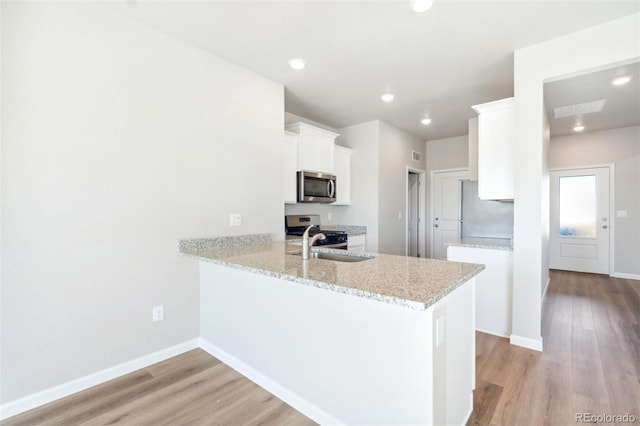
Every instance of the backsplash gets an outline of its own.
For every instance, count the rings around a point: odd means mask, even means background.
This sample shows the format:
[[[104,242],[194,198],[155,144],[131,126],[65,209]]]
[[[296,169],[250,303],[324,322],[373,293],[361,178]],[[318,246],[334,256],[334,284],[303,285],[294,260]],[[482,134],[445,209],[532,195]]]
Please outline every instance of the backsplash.
[[[462,181],[462,230],[461,234],[462,238],[490,238],[513,239],[514,207],[513,202],[501,201],[480,200],[478,196],[478,181]]]

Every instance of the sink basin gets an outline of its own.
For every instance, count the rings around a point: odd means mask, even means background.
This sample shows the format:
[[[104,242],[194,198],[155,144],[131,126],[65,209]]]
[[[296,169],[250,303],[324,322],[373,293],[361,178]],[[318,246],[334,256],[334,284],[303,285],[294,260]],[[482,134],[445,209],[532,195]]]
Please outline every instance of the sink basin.
[[[336,261],[343,262],[359,262],[367,260],[374,258],[374,256],[367,255],[363,256],[361,255],[345,254],[329,252],[316,251],[312,251],[309,255],[310,258]],[[303,252],[296,252],[290,254],[301,256]]]

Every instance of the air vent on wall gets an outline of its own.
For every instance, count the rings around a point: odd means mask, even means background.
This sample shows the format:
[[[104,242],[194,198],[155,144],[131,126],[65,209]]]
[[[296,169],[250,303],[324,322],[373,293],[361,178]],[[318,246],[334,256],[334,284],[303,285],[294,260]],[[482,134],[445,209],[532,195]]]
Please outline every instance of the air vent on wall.
[[[415,161],[420,162],[421,160],[421,154],[419,152],[413,151],[412,152],[412,160]]]
[[[557,119],[561,118],[568,117],[578,116],[590,113],[599,112],[603,110],[606,99],[601,99],[603,100],[598,100],[584,103],[565,106],[554,108],[554,118]]]

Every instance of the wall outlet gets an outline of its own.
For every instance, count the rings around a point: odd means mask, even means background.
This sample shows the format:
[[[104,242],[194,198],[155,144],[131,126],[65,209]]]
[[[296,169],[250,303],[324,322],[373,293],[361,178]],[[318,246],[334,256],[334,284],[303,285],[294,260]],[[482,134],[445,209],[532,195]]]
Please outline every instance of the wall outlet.
[[[398,213],[398,218],[399,220],[402,219],[402,213],[400,210]]]
[[[240,213],[236,213],[234,214],[230,214],[230,226],[233,227],[240,227],[242,224],[241,214]]]
[[[152,321],[155,322],[164,320],[164,305],[159,305],[152,308]]]
[[[327,214],[327,220],[330,221],[332,220],[332,214],[333,213],[329,212]]]
[[[619,218],[624,218],[628,217],[628,213],[627,210],[618,210],[616,213],[616,217]]]

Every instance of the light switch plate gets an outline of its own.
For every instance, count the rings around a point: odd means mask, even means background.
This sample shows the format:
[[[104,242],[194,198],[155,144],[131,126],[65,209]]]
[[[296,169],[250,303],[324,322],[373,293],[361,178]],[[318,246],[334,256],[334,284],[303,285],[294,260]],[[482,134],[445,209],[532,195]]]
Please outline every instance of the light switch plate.
[[[628,217],[628,213],[627,210],[617,210],[616,215],[617,218],[624,218]]]

